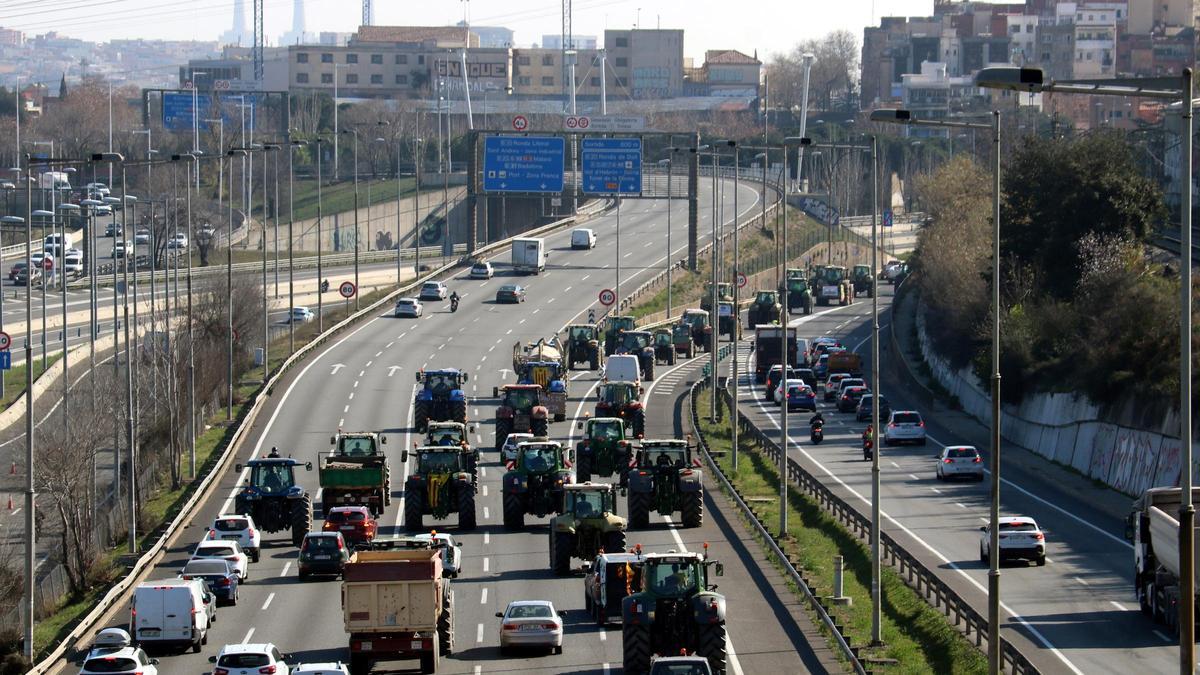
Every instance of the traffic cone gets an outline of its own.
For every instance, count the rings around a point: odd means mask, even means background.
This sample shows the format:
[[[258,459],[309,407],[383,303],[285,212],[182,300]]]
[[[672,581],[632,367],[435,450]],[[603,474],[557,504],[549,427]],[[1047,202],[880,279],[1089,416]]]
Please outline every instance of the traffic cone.
[[[13,500],[11,495],[9,495],[7,503],[7,508],[9,512],[13,511],[14,509],[14,505]]]

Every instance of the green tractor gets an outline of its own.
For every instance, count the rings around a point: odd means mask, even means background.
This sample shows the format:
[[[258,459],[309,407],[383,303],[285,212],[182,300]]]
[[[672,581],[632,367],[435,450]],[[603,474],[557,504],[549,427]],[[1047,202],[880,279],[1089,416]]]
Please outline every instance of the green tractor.
[[[711,351],[713,329],[710,323],[710,315],[708,311],[696,309],[688,309],[683,312],[680,322],[690,327],[692,339],[696,347],[706,352]]]
[[[597,370],[602,364],[603,353],[600,347],[601,332],[595,324],[572,324],[567,327],[566,347],[567,351],[567,368],[574,368],[576,363],[587,363],[590,370]]]
[[[717,289],[718,303],[723,302],[730,302],[734,299],[732,283],[717,283]],[[712,284],[710,282],[705,284],[705,289],[703,294],[700,299],[700,308],[707,312],[712,312]]]
[[[704,555],[692,552],[652,553],[644,556],[641,571],[641,589],[622,600],[622,640],[624,673],[643,674],[650,672],[652,654],[693,654],[706,658],[713,674],[725,675],[727,660],[726,600],[724,596],[715,592],[716,586],[710,583],[710,576],[723,576],[723,564],[708,559],[706,543]]]
[[[817,291],[816,300],[818,306],[825,306],[835,304],[844,306],[852,304],[854,297],[854,287],[847,268],[840,266],[819,266],[820,276],[814,283],[814,287]]]
[[[524,528],[524,515],[529,514],[540,517],[562,511],[564,487],[571,483],[571,473],[566,464],[565,451],[559,443],[542,438],[521,443],[515,460],[509,464],[510,470],[503,476],[503,526],[510,530]]]
[[[684,323],[676,323],[671,326],[670,333],[673,353],[676,358],[681,354],[686,358],[694,358],[696,351],[696,346],[693,340],[691,327]],[[671,358],[671,363],[675,363],[675,358]]]
[[[626,470],[632,458],[630,442],[625,435],[625,422],[620,417],[594,417],[578,423],[577,428],[584,431],[584,437],[576,447],[576,478],[580,483],[590,481],[593,475],[607,478],[615,474],[619,475],[620,483],[624,484]]]
[[[875,290],[875,280],[869,265],[855,265],[852,269],[852,277],[853,291],[854,295],[864,294],[868,297],[873,297]]]
[[[731,340],[736,340],[741,338],[741,327],[737,309],[732,301],[727,302],[723,301],[719,303],[718,312],[718,334],[725,335]]]
[[[416,448],[411,452],[417,459],[417,467],[408,477],[405,484],[404,527],[409,532],[424,532],[423,516],[427,513],[440,521],[457,512],[459,528],[472,531],[476,526],[475,488],[470,471],[464,461],[465,456],[458,446],[425,446]],[[410,453],[405,449],[400,460],[407,463]]]
[[[626,428],[631,428],[633,436],[640,436],[644,434],[645,424],[645,410],[640,398],[642,391],[640,386],[632,382],[615,382],[605,381],[600,384],[598,388],[599,397],[595,407],[595,414],[596,418],[607,417],[616,417],[622,420]]]
[[[313,470],[311,461],[306,463],[287,457],[281,457],[276,448],[272,448],[268,456],[249,460],[245,466],[251,472],[246,482],[238,488],[234,501],[234,513],[251,516],[258,528],[266,533],[290,531],[293,545],[299,547],[311,526],[312,520],[311,497],[295,479],[295,467],[303,467],[309,471]],[[238,463],[234,470],[240,474],[244,466]]]
[[[663,327],[655,330],[653,334],[653,351],[655,364],[674,365],[676,360],[675,355],[675,346],[671,329],[667,327]]]
[[[570,573],[570,560],[576,558],[591,561],[602,552],[623,552],[626,544],[626,520],[616,514],[617,488],[608,484],[588,482],[563,486],[563,510],[551,519],[549,531],[549,547],[550,567],[555,575],[562,576]]]
[[[463,456],[463,465],[472,475],[473,483],[477,485],[478,481],[478,462],[480,453],[478,448],[473,448],[470,442],[469,433],[474,433],[474,426],[457,422],[429,422],[427,426],[425,445],[430,446],[437,446],[444,447],[449,446],[459,448]]]
[[[686,440],[643,440],[637,449],[633,467],[628,473],[627,483],[630,520],[633,527],[646,528],[649,524],[649,514],[652,510],[665,516],[679,511],[683,526],[687,528],[700,527],[703,523],[703,473],[698,461],[692,455],[692,448]]]
[[[626,330],[620,333],[614,354],[629,354],[637,357],[641,377],[647,381],[653,381],[654,377],[655,355],[652,332],[647,331]]]
[[[777,291],[773,290],[759,290],[747,311],[748,327],[752,329],[759,325],[766,325],[778,322],[782,308]]]
[[[636,327],[636,319],[631,316],[610,316],[605,319],[604,340],[604,357],[611,356],[621,344],[621,333],[627,331],[633,331]]]
[[[814,298],[809,281],[805,276],[803,270],[796,268],[789,268],[786,273],[786,279],[780,288],[781,297],[786,287],[787,295],[787,309],[789,314],[798,309],[805,314],[812,314],[814,305]]]

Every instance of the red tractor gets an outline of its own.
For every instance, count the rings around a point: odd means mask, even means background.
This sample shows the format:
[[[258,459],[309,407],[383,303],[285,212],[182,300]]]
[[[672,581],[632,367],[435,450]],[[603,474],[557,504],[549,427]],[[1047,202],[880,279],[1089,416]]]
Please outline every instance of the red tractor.
[[[548,408],[541,403],[542,388],[536,384],[506,385],[494,392],[497,396],[504,396],[496,412],[496,425],[495,444],[496,450],[500,451],[508,435],[514,432],[530,433],[538,438],[548,436],[549,418]]]

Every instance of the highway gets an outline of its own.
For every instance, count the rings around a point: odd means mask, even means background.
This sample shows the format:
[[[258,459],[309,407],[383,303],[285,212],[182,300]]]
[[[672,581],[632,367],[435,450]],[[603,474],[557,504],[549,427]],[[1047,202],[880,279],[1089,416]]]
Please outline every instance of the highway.
[[[259,416],[238,461],[268,452],[272,446],[305,460],[314,460],[336,429],[382,431],[391,437],[386,449],[393,465],[393,504],[380,519],[383,534],[400,532],[405,466],[399,461],[401,451],[413,444],[411,401],[416,389],[412,374],[419,368],[460,367],[472,375],[466,389],[472,398],[469,416],[476,424],[474,441],[483,449],[477,507],[480,527],[474,532],[457,533],[453,519],[426,524],[455,533],[463,543],[464,573],[453,584],[456,606],[455,649],[441,672],[607,672],[621,668],[620,627],[599,630],[583,612],[582,575],[554,579],[549,570],[546,519],[529,518],[524,532],[506,532],[501,525],[500,489],[503,467],[494,451],[491,388],[511,379],[512,343],[549,336],[565,325],[583,318],[601,290],[614,282],[614,262],[620,260],[623,289],[631,289],[659,270],[667,258],[664,202],[627,202],[622,211],[620,252],[616,251],[615,218],[612,212],[588,222],[600,239],[592,251],[570,251],[566,232],[548,236],[549,266],[542,275],[515,280],[529,287],[529,302],[519,306],[497,306],[492,301],[497,286],[514,281],[503,267],[492,281],[467,281],[464,273],[449,283],[464,298],[457,314],[438,307],[419,320],[395,319],[386,311],[334,340],[275,388],[276,397]],[[208,658],[225,643],[270,641],[299,661],[347,659],[338,581],[299,582],[294,565],[296,551],[281,533],[273,536],[242,591],[239,607],[222,609],[203,653],[162,656],[168,672],[205,672]],[[813,654],[787,610],[794,600],[773,597],[756,562],[725,514],[714,512],[714,496],[708,497],[704,527],[688,531],[672,520],[660,517],[645,532],[630,532],[629,544],[642,543],[647,551],[698,550],[708,541],[711,556],[725,562],[725,574],[718,582],[729,600],[730,673],[808,672]],[[513,599],[546,598],[567,612],[567,633],[563,655],[528,654],[502,659],[498,652],[498,623],[493,615]],[[679,398],[705,359],[701,357],[658,372],[658,380],[647,384],[650,435],[679,435]],[[174,576],[215,515],[230,509],[238,476],[230,470],[150,579]],[[575,419],[592,410],[595,372],[573,372],[568,420],[551,425],[552,437],[574,443]],[[686,251],[686,202],[673,204],[675,258]],[[756,213],[758,194],[743,185],[741,213]],[[316,489],[316,473],[301,473],[300,480],[312,493]],[[112,624],[123,625],[128,615],[122,610]],[[413,669],[416,661],[396,665]]]
[[[1001,493],[1001,515],[1031,515],[1046,532],[1048,562],[1044,568],[1017,562],[1002,569],[1001,590],[1004,632],[1043,673],[1168,672],[1178,667],[1176,640],[1141,614],[1132,589],[1133,551],[1123,537],[1123,523],[1037,472],[1035,463],[1005,463]],[[883,448],[881,458],[881,500],[885,530],[986,617],[987,566],[979,558],[980,527],[987,522],[990,474],[985,482],[941,483],[934,478],[935,457],[945,444],[969,444],[973,440],[956,435],[929,410],[922,410],[902,388],[890,387],[886,378],[881,389],[893,409],[921,409],[927,429],[929,445]],[[852,413],[839,413],[818,395],[818,405],[827,419],[824,443],[814,446],[808,441],[808,412],[789,415],[789,455],[844,500],[870,517],[870,463],[862,459],[860,436],[867,422],[855,422]],[[793,320],[802,337],[834,336],[869,360],[870,299],[860,298],[853,304]],[[780,440],[778,408],[763,401],[761,386],[752,386],[751,354],[745,339],[739,403],[742,412],[751,416],[756,426]],[[881,285],[881,334],[886,342],[893,287]],[[987,443],[974,441],[987,460]]]

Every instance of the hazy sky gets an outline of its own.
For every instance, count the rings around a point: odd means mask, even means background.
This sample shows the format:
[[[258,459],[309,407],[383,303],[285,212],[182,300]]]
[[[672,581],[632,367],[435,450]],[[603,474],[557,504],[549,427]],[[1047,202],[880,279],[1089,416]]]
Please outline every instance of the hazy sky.
[[[640,21],[641,28],[685,28],[685,55],[700,58],[706,49],[731,48],[764,56],[789,49],[800,39],[818,37],[834,29],[848,29],[861,37],[862,28],[883,15],[931,15],[932,0],[574,0],[574,34],[602,36],[605,28],[631,28]],[[118,38],[156,38],[212,40],[232,24],[234,0],[0,0],[0,26],[22,30],[31,35],[56,30],[65,35],[96,41]],[[541,41],[541,35],[561,33],[560,0],[383,0],[374,0],[376,25],[447,25],[461,20],[467,3],[472,24],[504,26],[514,30],[518,47]],[[308,31],[354,31],[361,21],[361,0],[305,0]],[[293,0],[264,0],[265,34],[272,45],[291,27]],[[252,0],[245,0],[248,15]]]

